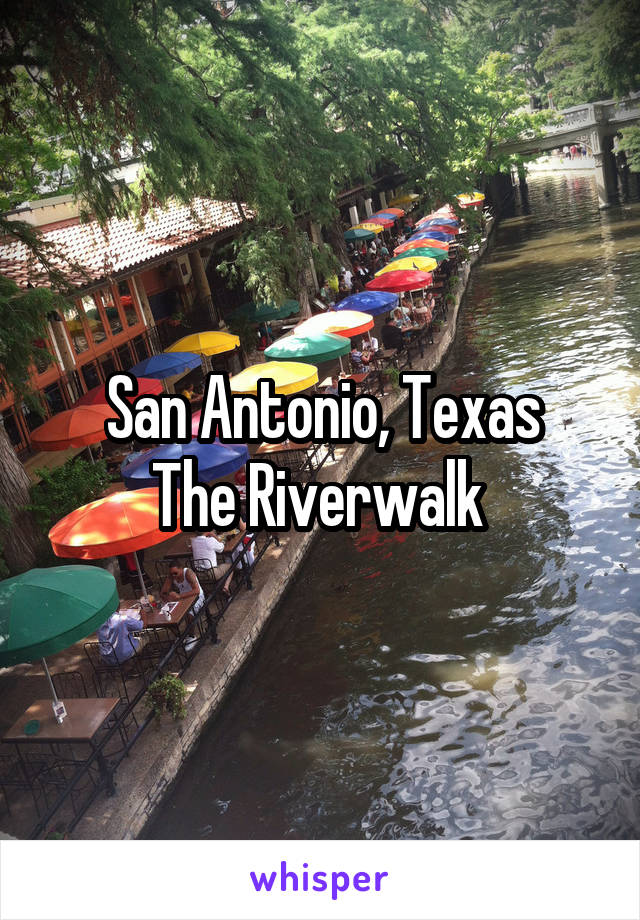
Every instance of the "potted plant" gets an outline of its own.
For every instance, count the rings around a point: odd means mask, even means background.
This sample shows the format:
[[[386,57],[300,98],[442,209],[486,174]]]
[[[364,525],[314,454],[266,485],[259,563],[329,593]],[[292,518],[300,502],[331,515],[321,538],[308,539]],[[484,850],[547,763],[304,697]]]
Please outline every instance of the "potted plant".
[[[181,679],[174,675],[168,674],[156,679],[149,687],[146,699],[147,706],[153,710],[155,716],[161,717],[164,712],[170,713],[174,720],[184,717],[186,713],[184,702],[186,695],[186,688]]]
[[[382,372],[383,384],[386,388],[387,385],[395,389],[399,388],[399,371],[397,367],[393,366],[388,366]]]

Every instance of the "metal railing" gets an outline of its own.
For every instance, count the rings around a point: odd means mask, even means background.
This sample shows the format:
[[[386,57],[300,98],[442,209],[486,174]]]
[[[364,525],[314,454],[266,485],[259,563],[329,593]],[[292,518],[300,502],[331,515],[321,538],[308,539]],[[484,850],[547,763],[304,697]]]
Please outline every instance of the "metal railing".
[[[149,712],[129,737],[126,724],[131,721],[135,710],[143,701],[151,684],[169,670],[181,677],[204,646],[207,639],[217,643],[217,625],[242,588],[253,589],[252,573],[271,543],[280,545],[276,534],[262,533],[254,536],[252,542],[258,543],[252,564],[248,562],[251,544],[242,547],[235,555],[232,565],[239,574],[228,595],[224,590],[224,578],[219,581],[205,599],[205,603],[192,622],[193,627],[198,629],[200,640],[192,651],[185,656],[184,634],[179,631],[166,653],[148,673],[141,671],[142,685],[130,701],[127,700],[87,758],[78,764],[77,769],[55,801],[38,820],[29,834],[30,840],[45,837],[51,830],[55,820],[64,817],[65,832],[71,833],[99,795],[105,791],[110,795],[118,794],[114,776],[118,768],[155,718],[153,711]],[[116,736],[127,737],[121,749],[113,754],[107,750]],[[73,798],[87,779],[90,789],[79,804]],[[68,816],[63,812],[70,804],[73,815]]]

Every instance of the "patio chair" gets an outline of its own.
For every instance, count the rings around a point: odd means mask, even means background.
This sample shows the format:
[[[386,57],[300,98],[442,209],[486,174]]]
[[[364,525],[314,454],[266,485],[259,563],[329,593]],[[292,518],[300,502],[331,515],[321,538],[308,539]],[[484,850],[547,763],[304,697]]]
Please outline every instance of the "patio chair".
[[[83,698],[88,698],[89,695],[84,676],[80,671],[66,671],[52,674],[52,680],[57,696],[62,699]],[[94,682],[94,693],[96,688]]]
[[[100,697],[117,696],[130,702],[129,690],[126,683],[143,678],[135,656],[122,663],[113,663],[109,661],[101,654],[99,641],[84,643],[85,653],[92,668],[96,692]]]
[[[36,760],[22,759],[17,753],[12,752],[8,753],[0,753],[0,790],[4,799],[7,811],[11,815],[11,803],[8,791],[12,790],[17,794],[25,792],[29,794],[33,802],[37,815],[40,816],[41,812],[35,785],[39,775],[45,767],[44,761],[40,757]]]

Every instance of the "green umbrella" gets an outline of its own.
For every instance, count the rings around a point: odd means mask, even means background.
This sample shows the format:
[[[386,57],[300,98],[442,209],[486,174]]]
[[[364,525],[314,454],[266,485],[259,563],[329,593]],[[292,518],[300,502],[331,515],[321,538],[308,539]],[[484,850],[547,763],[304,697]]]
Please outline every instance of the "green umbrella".
[[[350,352],[350,340],[346,337],[330,333],[310,333],[305,335],[294,335],[282,337],[267,348],[264,353],[269,360],[311,361],[313,363],[319,363],[340,358]]]
[[[404,258],[415,257],[433,258],[440,262],[448,258],[447,252],[443,250],[429,247],[421,247],[407,250],[394,256],[391,261]]]
[[[54,704],[58,702],[44,656],[57,653],[90,634],[101,625],[117,610],[119,603],[117,586],[114,576],[100,567],[83,565],[71,565],[32,570],[0,582],[0,668],[41,658],[54,700]]]
[[[376,235],[374,232],[360,228],[352,228],[344,233],[344,239],[348,241],[365,241],[374,239]]]
[[[264,321],[278,319],[285,319],[298,313],[300,309],[299,302],[294,300],[286,300],[280,307],[273,304],[249,302],[242,305],[235,310],[235,315],[241,315],[250,321],[258,323]]]

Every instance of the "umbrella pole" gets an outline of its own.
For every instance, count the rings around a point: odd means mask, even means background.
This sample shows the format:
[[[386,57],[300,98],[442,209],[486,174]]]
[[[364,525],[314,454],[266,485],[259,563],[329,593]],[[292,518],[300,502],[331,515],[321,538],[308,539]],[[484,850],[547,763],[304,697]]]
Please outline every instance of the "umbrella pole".
[[[52,707],[56,721],[60,724],[63,722],[67,714],[64,703],[59,700],[47,665],[46,659],[43,657],[41,660],[50,689],[52,696]]]
[[[134,557],[142,591],[143,597],[147,600],[147,594],[143,576],[138,557],[136,552],[134,552]]]
[[[342,361],[342,356],[339,356],[340,373],[344,375],[344,369]]]
[[[90,460],[92,464],[95,464],[95,460],[90,445],[87,445],[87,449],[89,454]]]
[[[45,657],[44,656],[41,660],[50,689],[54,703],[58,703],[59,701],[55,689],[48,667]]]

